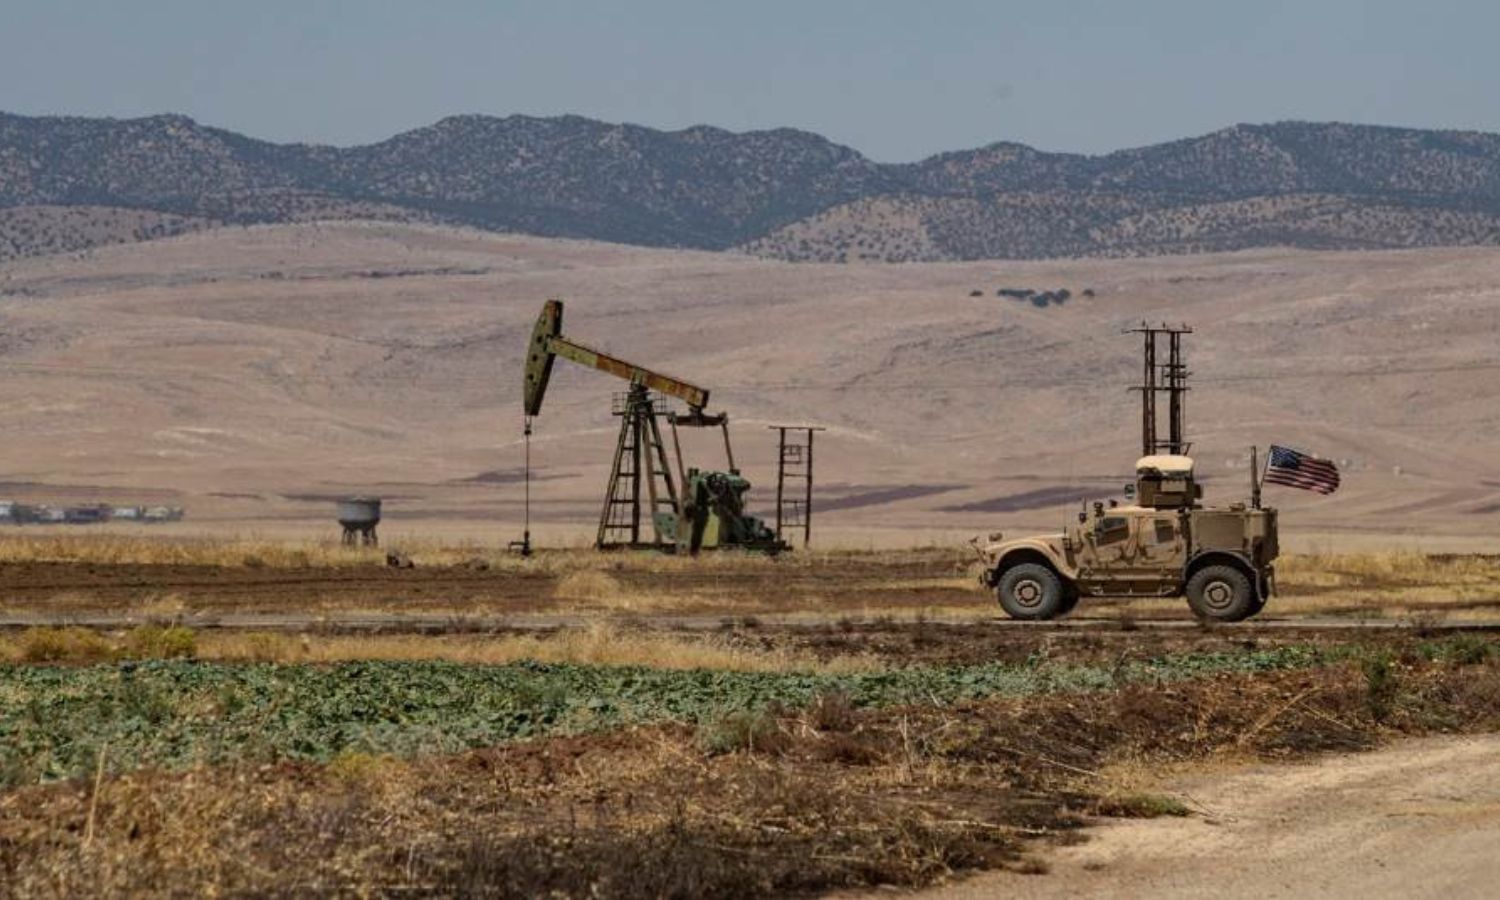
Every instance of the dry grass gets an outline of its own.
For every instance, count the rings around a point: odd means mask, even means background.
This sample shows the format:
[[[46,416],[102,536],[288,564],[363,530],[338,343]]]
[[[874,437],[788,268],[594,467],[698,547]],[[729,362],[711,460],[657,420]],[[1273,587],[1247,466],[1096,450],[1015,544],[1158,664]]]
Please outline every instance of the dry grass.
[[[566,611],[605,611],[623,613],[651,613],[678,612],[694,609],[724,607],[724,595],[706,595],[697,591],[645,590],[628,587],[606,572],[592,569],[580,569],[563,575],[554,586],[552,596],[562,602],[561,608]]]
[[[84,628],[34,628],[0,639],[0,661],[89,663],[124,658],[134,659],[188,656],[204,660],[317,664],[359,660],[442,660],[470,664],[507,664],[521,661],[676,669],[713,669],[756,672],[795,672],[844,673],[879,669],[882,663],[873,655],[848,654],[822,659],[808,652],[781,647],[762,649],[735,645],[716,635],[684,635],[635,631],[601,623],[582,629],[570,629],[542,635],[474,636],[380,635],[368,636],[287,634],[279,632],[193,632],[187,629],[146,626],[111,635]]]
[[[1340,587],[1354,583],[1369,584],[1403,584],[1449,578],[1456,574],[1482,574],[1496,570],[1495,562],[1479,557],[1435,557],[1411,551],[1395,551],[1383,553],[1349,554],[1318,553],[1284,557],[1278,561],[1278,574],[1290,583],[1310,587]]]
[[[1190,766],[1228,754],[1267,760],[1371,747],[1389,735],[1493,730],[1500,679],[1494,664],[1414,663],[1403,669],[1397,716],[1376,721],[1367,710],[1365,680],[1356,666],[1252,674],[1083,695],[994,700],[960,705],[852,710],[830,697],[805,711],[715,724],[717,737],[676,725],[526,742],[453,756],[401,760],[350,752],[327,764],[229,765],[176,772],[147,771],[18,789],[0,796],[0,895],[37,896],[420,894],[463,896],[787,896],[880,885],[923,887],[965,870],[1001,865],[1035,872],[1045,867],[1022,856],[1038,835],[1065,836],[1080,824],[1079,814],[1176,815],[1185,809],[1142,775],[1110,795],[1100,785],[1115,775],[1112,760],[1131,760],[1137,769]]]
[[[179,594],[171,592],[148,594],[131,605],[131,611],[151,622],[166,621],[178,621],[188,610],[188,604]]]
[[[569,629],[546,635],[509,635],[498,637],[387,635],[365,637],[345,636],[296,636],[268,633],[200,635],[198,657],[211,659],[322,663],[364,659],[403,660],[439,659],[472,664],[503,664],[525,661],[548,663],[771,672],[803,671],[832,673],[875,670],[881,663],[872,656],[841,656],[822,661],[811,654],[780,648],[762,650],[733,645],[714,635],[690,636],[626,630],[600,622],[584,629]]]
[[[171,623],[197,613],[419,612],[461,615],[521,613],[762,615],[967,604],[976,596],[966,581],[954,577],[962,558],[955,550],[836,551],[777,557],[730,552],[683,558],[648,552],[601,553],[586,549],[546,551],[527,559],[498,549],[468,544],[400,545],[417,567],[413,570],[388,570],[379,551],[326,545],[240,541],[124,540],[99,534],[0,541],[0,563],[8,556],[18,564],[0,569],[0,592],[13,588],[14,610],[54,616],[88,610]]]
[[[381,548],[346,547],[336,541],[277,540],[255,537],[217,538],[156,537],[101,534],[0,534],[0,562],[66,562],[100,564],[183,565],[261,568],[335,567],[383,564],[388,551],[398,551],[421,566],[461,565],[478,561],[503,570],[539,572],[561,576],[580,571],[624,573],[727,573],[805,570],[852,557],[888,564],[964,556],[965,548],[938,547],[891,550],[846,550],[804,551],[771,558],[761,554],[726,551],[691,557],[653,552],[601,552],[588,548],[544,549],[525,559],[503,547],[476,542],[451,542],[398,539]]]
[[[561,599],[611,602],[620,596],[623,590],[619,582],[604,572],[584,570],[570,573],[559,580],[553,590],[553,595]]]
[[[1255,756],[1236,747],[1219,747],[1212,755],[1185,760],[1167,761],[1134,748],[1117,755],[1097,768],[1088,780],[1089,788],[1097,794],[1096,809],[1100,814],[1136,818],[1147,818],[1165,815],[1186,815],[1190,809],[1190,803],[1172,793],[1166,786],[1187,774],[1231,770],[1254,760]]]
[[[27,630],[14,640],[0,643],[0,658],[7,661],[48,662],[91,662],[113,659],[116,647],[101,634],[86,628],[33,628]]]
[[[346,548],[337,543],[285,542],[251,539],[218,539],[154,538],[101,534],[67,535],[46,534],[36,535],[13,534],[0,537],[0,562],[66,562],[100,564],[185,565],[287,568],[368,564],[384,558],[378,550],[364,548]]]
[[[1500,614],[1500,559],[1477,556],[1433,556],[1412,552],[1393,552],[1372,554],[1290,556],[1277,563],[1280,594],[1272,607],[1282,613],[1351,614],[1372,617],[1457,614],[1467,618],[1490,618]]]
[[[422,596],[424,608],[472,612],[484,606],[540,612],[755,615],[793,620],[802,615],[970,620],[998,615],[991,597],[978,589],[966,569],[973,562],[963,547],[798,552],[774,559],[731,551],[690,558],[650,552],[603,553],[581,548],[543,551],[524,559],[494,545],[401,541],[398,549],[421,569],[464,566],[487,569],[494,576],[456,590],[452,600],[429,588],[423,595],[420,573],[390,589],[391,603],[409,607],[412,596]],[[1500,559],[1480,556],[1431,556],[1416,552],[1291,555],[1278,561],[1278,595],[1267,612],[1272,616],[1333,615],[1396,619],[1500,618]],[[0,562],[49,562],[96,565],[214,566],[229,571],[251,569],[296,570],[340,570],[338,577],[385,564],[384,549],[346,548],[334,542],[129,537],[105,534],[11,534],[0,536]],[[147,621],[173,623],[192,610],[222,606],[216,590],[197,583],[197,573],[170,572],[155,593],[109,599],[68,587],[46,599],[47,609],[127,608]],[[268,584],[276,579],[267,573],[264,587],[240,585],[234,603],[263,601],[266,609],[370,608],[370,594],[333,583],[305,589]],[[1113,612],[1135,618],[1181,617],[1180,601],[1114,601],[1084,603],[1077,616],[1095,618]]]
[[[48,627],[29,628],[15,635],[0,637],[0,662],[59,663],[93,663],[126,659],[136,660],[143,659],[188,658],[196,656],[196,635],[192,630],[180,627],[162,627],[155,625],[144,625],[113,635],[79,627],[52,628]]]

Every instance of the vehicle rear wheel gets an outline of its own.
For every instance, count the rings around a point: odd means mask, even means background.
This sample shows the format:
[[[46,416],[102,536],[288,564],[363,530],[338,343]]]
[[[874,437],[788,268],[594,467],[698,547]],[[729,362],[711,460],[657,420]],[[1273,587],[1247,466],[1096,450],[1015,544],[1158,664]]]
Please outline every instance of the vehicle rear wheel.
[[[1189,605],[1195,615],[1200,619],[1230,622],[1240,621],[1258,612],[1257,599],[1249,578],[1237,568],[1227,565],[1209,565],[1199,570],[1190,578],[1186,587],[1186,593]]]
[[[1251,606],[1246,618],[1257,616],[1265,607],[1269,597],[1266,594],[1258,592],[1253,599]]]
[[[1258,579],[1258,587],[1252,611],[1249,615],[1252,617],[1259,614],[1265,607],[1272,594],[1272,585],[1270,580],[1266,575],[1261,575]]]
[[[1044,565],[1033,563],[1023,563],[1006,570],[1000,580],[997,591],[1000,605],[1010,617],[1022,620],[1044,620],[1056,618],[1066,613],[1068,607],[1066,599],[1067,594],[1060,578],[1053,570]]]

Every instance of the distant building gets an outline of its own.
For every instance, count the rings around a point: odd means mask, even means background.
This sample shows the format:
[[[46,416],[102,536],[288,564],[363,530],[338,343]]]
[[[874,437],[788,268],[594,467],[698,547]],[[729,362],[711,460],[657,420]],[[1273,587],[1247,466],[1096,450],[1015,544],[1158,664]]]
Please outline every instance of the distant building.
[[[91,505],[67,507],[62,510],[63,516],[63,521],[69,524],[95,524],[108,521],[113,508],[107,506]]]
[[[157,506],[152,507],[103,504],[84,504],[62,507],[55,507],[44,504],[29,505],[9,500],[0,500],[0,523],[21,525],[35,523],[52,524],[59,523],[79,525],[99,524],[114,521],[155,523],[180,521],[185,515],[183,507]]]
[[[144,522],[156,523],[180,521],[184,516],[184,510],[179,507],[157,506],[144,509],[141,517]]]

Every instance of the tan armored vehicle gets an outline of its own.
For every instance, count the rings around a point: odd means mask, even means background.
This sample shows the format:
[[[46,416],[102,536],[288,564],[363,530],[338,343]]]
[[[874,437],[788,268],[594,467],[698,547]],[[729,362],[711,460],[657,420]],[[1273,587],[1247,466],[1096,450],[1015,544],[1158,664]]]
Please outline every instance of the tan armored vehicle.
[[[1059,534],[1005,540],[993,533],[988,543],[975,542],[986,565],[980,582],[997,592],[1000,605],[1014,619],[1051,620],[1069,613],[1081,597],[1186,597],[1194,614],[1203,620],[1236,621],[1258,614],[1273,591],[1274,560],[1278,554],[1276,511],[1238,503],[1223,507],[1201,506],[1202,489],[1194,480],[1193,461],[1185,456],[1156,455],[1138,460],[1136,483],[1125,488],[1129,505],[1095,503]]]

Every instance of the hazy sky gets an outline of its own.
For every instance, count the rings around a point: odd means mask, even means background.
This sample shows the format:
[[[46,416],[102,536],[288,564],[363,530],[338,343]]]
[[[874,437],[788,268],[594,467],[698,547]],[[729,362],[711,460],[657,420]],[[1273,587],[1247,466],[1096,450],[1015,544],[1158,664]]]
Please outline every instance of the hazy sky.
[[[454,113],[578,114],[669,129],[704,122],[736,130],[787,125],[816,131],[883,161],[911,161],[933,152],[1014,139],[1050,150],[1103,151],[1201,133],[1235,123],[1295,118],[1500,131],[1500,3],[1483,0],[1240,0],[1116,0],[945,0],[827,0],[655,0],[512,2],[472,0],[240,0],[3,0],[0,4],[0,111],[128,116],[170,111],[262,138],[348,144],[375,141]]]

